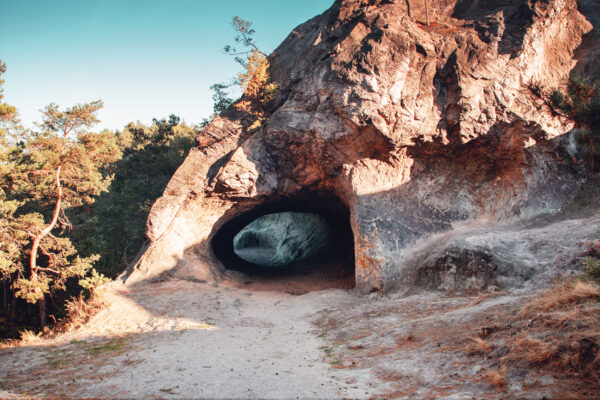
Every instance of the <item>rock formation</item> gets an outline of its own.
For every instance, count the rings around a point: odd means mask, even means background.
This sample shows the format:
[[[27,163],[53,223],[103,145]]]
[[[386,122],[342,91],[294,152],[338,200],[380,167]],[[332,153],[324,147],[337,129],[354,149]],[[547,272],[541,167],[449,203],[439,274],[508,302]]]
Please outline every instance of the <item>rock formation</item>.
[[[429,0],[431,25],[426,25],[422,2],[399,0],[337,0],[329,10],[297,27],[269,57],[271,77],[281,86],[274,100],[264,107],[271,116],[257,129],[252,116],[232,107],[209,123],[198,138],[198,142],[152,208],[147,224],[148,248],[126,276],[128,284],[165,274],[184,278],[217,282],[228,277],[222,263],[215,256],[210,243],[224,224],[259,207],[280,201],[296,201],[306,206],[326,206],[319,198],[330,198],[347,208],[353,235],[356,285],[363,290],[430,288],[449,290],[476,289],[520,285],[529,279],[568,267],[583,250],[578,244],[595,235],[593,224],[564,221],[556,218],[575,197],[584,179],[574,159],[573,123],[556,113],[530,88],[538,86],[547,90],[564,86],[573,69],[598,60],[584,55],[596,51],[596,44],[583,41],[596,30],[578,10],[576,0]]]
[[[281,213],[268,214],[258,218],[242,229],[233,239],[234,253],[244,260],[259,266],[273,268],[284,267],[299,261],[314,257],[326,251],[331,240],[328,227],[324,219],[318,215],[310,213],[285,212]]]

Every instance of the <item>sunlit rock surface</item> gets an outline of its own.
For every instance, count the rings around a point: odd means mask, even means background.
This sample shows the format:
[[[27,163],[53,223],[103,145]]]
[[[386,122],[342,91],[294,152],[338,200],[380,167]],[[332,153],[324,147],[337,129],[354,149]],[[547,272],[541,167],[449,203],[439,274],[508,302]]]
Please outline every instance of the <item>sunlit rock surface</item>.
[[[234,252],[241,258],[256,265],[266,267],[282,267],[287,266],[295,262],[315,256],[326,251],[331,239],[328,227],[324,219],[316,214],[293,212],[284,212],[282,213],[269,214],[258,218],[242,229],[234,238]]]
[[[578,208],[564,212],[581,190],[584,179],[579,164],[573,122],[555,112],[539,94],[566,87],[571,73],[597,73],[599,11],[594,0],[509,0],[503,1],[429,0],[430,25],[426,24],[425,2],[336,0],[330,9],[294,29],[269,57],[271,78],[280,85],[274,99],[263,106],[269,117],[257,128],[255,117],[232,107],[210,121],[198,136],[198,141],[151,210],[148,221],[148,248],[126,277],[129,284],[166,274],[182,278],[218,282],[226,277],[223,265],[211,249],[211,243],[221,226],[273,199],[297,199],[308,193],[327,193],[337,197],[347,206],[354,239],[355,281],[359,290],[461,290],[517,287],[544,279],[580,264],[588,242],[598,236],[589,227],[597,223]],[[584,229],[573,232],[569,220],[577,220]]]

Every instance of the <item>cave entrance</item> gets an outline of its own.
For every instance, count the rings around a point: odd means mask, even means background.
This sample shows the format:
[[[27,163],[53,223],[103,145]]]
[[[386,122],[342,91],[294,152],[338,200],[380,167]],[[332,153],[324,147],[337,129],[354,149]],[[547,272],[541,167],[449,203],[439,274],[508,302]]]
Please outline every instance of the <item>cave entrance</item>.
[[[333,288],[352,289],[355,285],[354,239],[350,223],[350,213],[347,207],[336,195],[318,193],[311,193],[288,198],[271,199],[235,216],[223,224],[214,235],[211,242],[212,251],[226,269],[227,283],[251,290],[282,291],[294,294],[302,294],[312,291]],[[266,215],[285,212],[306,213],[315,214],[323,219],[328,227],[330,240],[326,249],[316,256],[277,268],[270,268],[254,264],[239,257],[234,250],[234,237],[243,229],[255,220]]]

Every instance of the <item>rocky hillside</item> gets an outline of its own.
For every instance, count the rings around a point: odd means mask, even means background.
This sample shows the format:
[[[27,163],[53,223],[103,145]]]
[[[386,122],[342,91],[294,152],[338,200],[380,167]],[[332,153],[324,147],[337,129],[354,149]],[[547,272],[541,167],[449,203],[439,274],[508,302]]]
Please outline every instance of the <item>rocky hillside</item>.
[[[354,259],[356,285],[363,290],[468,289],[481,290],[522,285],[533,278],[548,278],[575,265],[575,260],[587,251],[582,244],[597,235],[598,215],[573,204],[585,178],[574,160],[573,123],[553,112],[531,87],[563,88],[573,70],[590,71],[597,62],[597,41],[591,40],[597,6],[586,1],[587,18],[579,11],[575,0],[429,0],[430,25],[425,24],[425,10],[414,0],[337,0],[329,10],[297,27],[270,56],[271,76],[281,87],[266,108],[270,117],[257,129],[252,116],[232,107],[214,120],[202,132],[194,148],[151,211],[146,232],[151,244],[124,278],[129,283],[166,275],[211,282],[238,276],[229,273],[215,249],[229,244],[214,243],[216,235],[268,212],[305,210],[344,217],[351,228],[350,248]]]

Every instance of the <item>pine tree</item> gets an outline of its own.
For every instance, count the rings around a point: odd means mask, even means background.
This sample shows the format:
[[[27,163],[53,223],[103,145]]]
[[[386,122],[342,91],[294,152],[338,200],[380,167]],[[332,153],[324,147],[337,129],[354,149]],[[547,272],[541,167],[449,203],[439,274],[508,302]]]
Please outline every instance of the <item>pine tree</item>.
[[[65,211],[92,202],[99,193],[106,189],[112,178],[104,169],[120,157],[121,153],[114,135],[109,133],[101,134],[87,133],[85,129],[97,122],[96,112],[103,106],[99,100],[88,104],[80,104],[62,111],[52,103],[43,111],[42,132],[23,132],[20,142],[5,140],[3,151],[4,165],[10,165],[10,169],[1,171],[2,199],[0,211],[2,243],[0,249],[0,271],[5,282],[11,282],[10,288],[13,296],[39,306],[39,325],[44,326],[46,322],[46,295],[66,288],[66,282],[71,278],[79,278],[84,286],[89,287],[92,281],[102,281],[102,277],[96,273],[86,278],[98,256],[80,257],[70,240],[62,234],[69,230],[71,225]]]
[[[3,87],[4,81],[1,76],[6,72],[6,64],[0,60],[0,122],[6,123],[16,118],[16,108],[7,104],[7,103],[2,102],[4,96],[3,93]]]
[[[97,255],[84,258],[75,255],[76,251],[69,239],[56,237],[50,233],[59,226],[64,230],[70,228],[70,222],[65,213],[65,209],[93,202],[93,197],[106,189],[110,182],[110,177],[104,176],[100,168],[104,165],[114,161],[120,157],[120,151],[115,141],[107,135],[86,134],[85,129],[98,122],[96,112],[103,107],[101,100],[86,104],[79,104],[62,112],[54,103],[44,108],[42,126],[46,129],[30,143],[29,162],[23,164],[22,176],[27,185],[32,185],[36,188],[31,192],[43,206],[52,205],[53,209],[50,221],[44,227],[44,218],[39,214],[30,214],[32,226],[28,231],[32,241],[29,259],[28,279],[20,278],[15,284],[18,296],[39,304],[40,322],[44,327],[46,318],[44,295],[52,289],[63,289],[65,280],[71,277],[83,277],[92,267],[93,263],[98,259]],[[41,250],[43,257],[37,256]]]
[[[151,206],[157,198],[161,196],[174,172],[181,164],[194,144],[199,129],[184,124],[175,114],[166,119],[154,119],[152,124],[148,126],[139,123],[127,125],[123,131],[116,134],[124,156],[110,166],[114,177],[107,191],[96,198],[94,204],[78,208],[71,213],[73,228],[69,235],[81,255],[101,254],[102,258],[95,264],[95,269],[111,277],[115,277],[125,269],[145,242],[145,225]]]
[[[268,60],[262,52],[253,49],[248,56],[245,70],[238,74],[238,81],[243,91],[243,95],[242,100],[235,104],[236,108],[247,112],[257,117],[256,124],[260,125],[268,115],[264,109],[264,104],[272,100],[279,86],[273,82],[269,83],[270,76],[268,70],[269,64]]]
[[[10,172],[15,169],[15,160],[18,156],[18,150],[11,141],[8,136],[8,130],[13,127],[17,122],[17,115],[15,107],[9,105],[3,102],[3,87],[4,81],[1,76],[6,72],[6,64],[0,60],[0,280],[2,283],[2,296],[3,312],[7,313],[9,308],[10,288],[10,276],[16,272],[19,267],[15,262],[20,258],[21,252],[21,244],[15,236],[11,223],[14,217],[15,212],[21,203],[7,198],[7,191],[10,191],[12,187],[12,182],[9,176]]]
[[[223,111],[231,105],[254,116],[255,120],[249,129],[258,128],[269,115],[263,106],[273,99],[279,87],[277,83],[271,81],[269,71],[269,63],[268,56],[257,46],[253,36],[255,32],[251,22],[235,16],[232,20],[232,26],[237,33],[234,39],[234,45],[226,45],[224,49],[225,53],[234,56],[236,61],[245,69],[236,76],[235,83],[229,84],[220,83],[212,85],[210,89],[213,90],[214,112],[218,113]],[[226,89],[235,84],[241,87],[243,95],[241,100],[237,102],[227,96]],[[241,45],[242,49],[235,47]]]

